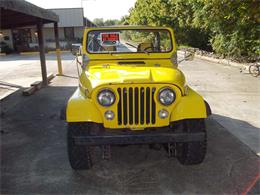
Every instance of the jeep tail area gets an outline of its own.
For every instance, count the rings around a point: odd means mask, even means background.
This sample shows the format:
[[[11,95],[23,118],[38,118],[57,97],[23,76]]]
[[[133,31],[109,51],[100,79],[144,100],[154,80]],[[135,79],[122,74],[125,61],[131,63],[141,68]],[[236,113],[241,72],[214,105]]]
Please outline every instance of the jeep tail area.
[[[186,84],[184,75],[178,68],[176,44],[173,29],[164,27],[121,26],[123,27],[113,27],[91,28],[85,29],[82,47],[79,74],[79,86],[67,103],[66,112],[66,120],[68,125],[67,138],[68,155],[71,167],[76,170],[91,169],[93,162],[94,148],[98,146],[102,149],[104,158],[110,156],[110,145],[152,144],[163,145],[171,156],[175,156],[182,165],[192,165],[201,163],[204,159],[206,152],[207,140],[205,120],[211,113],[210,107],[203,98]],[[104,44],[104,40],[108,42],[117,44]]]

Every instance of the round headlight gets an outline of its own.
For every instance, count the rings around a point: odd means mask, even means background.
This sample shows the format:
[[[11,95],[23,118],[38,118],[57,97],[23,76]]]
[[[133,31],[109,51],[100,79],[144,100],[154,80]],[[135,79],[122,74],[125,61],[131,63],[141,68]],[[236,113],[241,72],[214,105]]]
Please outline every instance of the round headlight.
[[[100,91],[97,96],[97,99],[100,105],[107,107],[112,105],[115,101],[115,95],[112,91],[108,89],[103,89],[105,90]]]
[[[159,93],[158,98],[161,104],[162,104],[166,106],[170,105],[171,104],[175,101],[175,96],[176,98],[175,92],[170,88],[165,88],[161,89]]]

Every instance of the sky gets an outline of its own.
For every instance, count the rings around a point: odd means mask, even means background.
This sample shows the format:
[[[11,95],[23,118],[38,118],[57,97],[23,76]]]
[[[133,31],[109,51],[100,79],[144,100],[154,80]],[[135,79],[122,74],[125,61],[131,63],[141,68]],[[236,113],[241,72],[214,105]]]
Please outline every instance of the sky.
[[[70,8],[81,7],[82,4],[84,9],[84,14],[88,19],[92,20],[96,18],[102,18],[106,20],[109,19],[121,19],[122,16],[127,15],[130,8],[134,6],[136,0],[25,0],[32,3],[40,7],[48,9],[55,8]]]

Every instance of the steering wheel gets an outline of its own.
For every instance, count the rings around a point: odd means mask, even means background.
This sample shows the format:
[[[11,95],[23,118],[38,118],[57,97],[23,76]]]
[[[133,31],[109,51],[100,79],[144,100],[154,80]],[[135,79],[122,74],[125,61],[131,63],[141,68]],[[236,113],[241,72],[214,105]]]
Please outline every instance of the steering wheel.
[[[146,50],[151,49],[153,50],[154,48],[149,46],[149,47],[144,48],[143,51],[148,52],[148,51]]]

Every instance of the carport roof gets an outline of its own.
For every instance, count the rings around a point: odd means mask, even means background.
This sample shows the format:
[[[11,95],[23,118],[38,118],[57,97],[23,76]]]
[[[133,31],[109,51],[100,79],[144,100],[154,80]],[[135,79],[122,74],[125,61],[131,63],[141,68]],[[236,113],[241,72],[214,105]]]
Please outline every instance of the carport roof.
[[[44,9],[34,5],[24,0],[0,0],[0,14],[1,18],[0,25],[0,29],[6,29],[19,27],[26,26],[35,25],[39,22],[46,23],[58,22],[59,20],[58,16],[53,12],[49,10]]]

